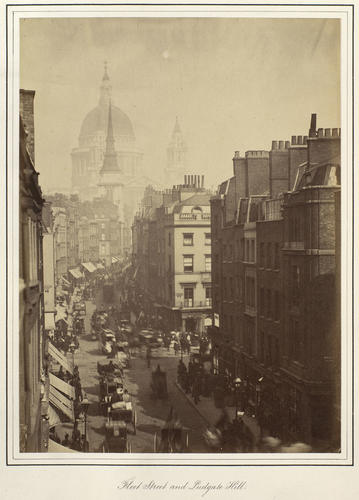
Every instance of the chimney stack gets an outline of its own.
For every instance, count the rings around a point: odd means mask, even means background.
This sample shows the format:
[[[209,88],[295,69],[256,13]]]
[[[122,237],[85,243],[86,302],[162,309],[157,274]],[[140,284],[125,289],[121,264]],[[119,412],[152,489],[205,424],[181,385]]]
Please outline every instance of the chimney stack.
[[[202,182],[201,187],[204,188],[204,175],[202,175]]]
[[[316,113],[312,113],[311,117],[311,121],[309,133],[309,137],[315,137],[316,135],[317,117]]]

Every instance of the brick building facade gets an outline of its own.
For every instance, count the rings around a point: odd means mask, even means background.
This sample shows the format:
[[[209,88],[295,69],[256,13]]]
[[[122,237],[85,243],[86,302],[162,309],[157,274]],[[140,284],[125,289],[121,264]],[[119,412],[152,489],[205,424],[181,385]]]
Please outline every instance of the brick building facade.
[[[340,132],[336,129],[316,129],[316,116],[313,115],[308,136],[292,136],[292,141],[273,141],[271,151],[249,151],[242,159],[237,151],[233,160],[235,176],[220,185],[218,193],[211,201],[212,223],[212,268],[214,321],[211,329],[214,371],[225,373],[232,379],[239,376],[242,381],[241,388],[243,405],[258,417],[259,423],[271,433],[289,441],[305,441],[323,449],[327,446],[338,447],[338,412],[334,411],[339,392],[334,389],[338,370],[339,358],[335,355],[340,334],[335,284],[335,256],[338,239],[336,226],[335,197],[340,188]]]

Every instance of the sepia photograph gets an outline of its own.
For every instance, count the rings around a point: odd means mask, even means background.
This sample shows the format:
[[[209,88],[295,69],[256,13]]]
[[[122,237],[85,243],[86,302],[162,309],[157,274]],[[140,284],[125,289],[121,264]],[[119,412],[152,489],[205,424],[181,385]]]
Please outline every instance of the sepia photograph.
[[[17,51],[9,64],[12,149],[7,168],[18,215],[11,215],[14,238],[11,249],[11,324],[7,331],[11,411],[8,423],[11,458],[45,463],[104,463],[108,460],[159,463],[179,459],[184,463],[228,460],[232,463],[303,463],[351,460],[352,321],[350,315],[351,263],[343,260],[351,255],[350,201],[352,166],[349,160],[352,132],[348,127],[351,104],[343,106],[343,89],[350,75],[343,19],[339,14],[250,14],[160,10],[108,13],[105,7],[96,11],[41,11],[44,6],[17,18]],[[240,483],[228,489],[243,489]]]

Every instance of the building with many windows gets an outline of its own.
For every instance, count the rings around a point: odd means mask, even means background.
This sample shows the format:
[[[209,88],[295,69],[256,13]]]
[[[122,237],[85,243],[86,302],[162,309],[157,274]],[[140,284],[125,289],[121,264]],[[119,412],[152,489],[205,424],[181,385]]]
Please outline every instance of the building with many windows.
[[[48,425],[47,421],[48,397],[46,393],[46,373],[45,358],[46,354],[43,261],[43,227],[42,212],[44,202],[38,180],[38,175],[34,166],[34,117],[33,104],[35,92],[30,90],[20,90],[20,113],[19,178],[20,200],[19,255],[19,313],[19,392],[20,452],[42,452],[47,451],[48,439]]]
[[[185,183],[164,192],[155,192],[148,189],[143,202],[143,212],[136,216],[133,227],[133,262],[135,269],[137,287],[150,297],[155,308],[157,316],[161,317],[168,328],[189,331],[204,332],[209,323],[212,302],[211,267],[210,192],[203,187],[204,179],[197,176],[185,176]]]
[[[335,256],[338,251],[338,223],[340,210],[336,196],[340,189],[340,130],[316,128],[316,114],[312,118],[308,136],[292,136],[292,141],[273,141],[271,151],[250,151],[242,158],[237,151],[234,157],[234,176],[220,185],[216,196],[211,199],[213,308],[214,320],[211,330],[214,372],[226,373],[232,380],[238,376],[241,380],[242,404],[256,416],[260,425],[286,441],[300,441],[310,443],[317,449],[332,450],[340,446],[338,405],[339,401],[338,380],[340,363],[338,307]]]

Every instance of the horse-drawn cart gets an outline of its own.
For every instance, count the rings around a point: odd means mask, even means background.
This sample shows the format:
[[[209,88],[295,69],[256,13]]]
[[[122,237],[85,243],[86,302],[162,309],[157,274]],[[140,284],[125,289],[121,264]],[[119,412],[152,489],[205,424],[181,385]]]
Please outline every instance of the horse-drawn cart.
[[[133,434],[136,434],[136,430],[137,418],[136,412],[134,409],[131,401],[127,402],[119,401],[112,404],[109,409],[109,419],[110,423],[123,422],[126,424],[130,424],[132,427]]]
[[[103,453],[131,453],[131,445],[127,438],[127,428],[126,423],[122,421],[116,422],[107,422],[105,429],[105,440],[103,444]]]

